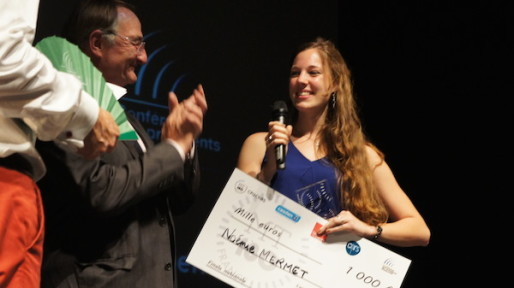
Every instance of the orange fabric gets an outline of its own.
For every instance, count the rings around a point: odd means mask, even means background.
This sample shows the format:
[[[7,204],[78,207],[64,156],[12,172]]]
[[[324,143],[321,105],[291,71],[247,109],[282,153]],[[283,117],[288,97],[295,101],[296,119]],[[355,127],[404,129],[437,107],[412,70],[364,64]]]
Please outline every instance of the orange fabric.
[[[43,253],[44,221],[44,214],[40,190],[32,179],[26,175],[14,170],[0,167],[0,288],[40,288],[41,265]]]

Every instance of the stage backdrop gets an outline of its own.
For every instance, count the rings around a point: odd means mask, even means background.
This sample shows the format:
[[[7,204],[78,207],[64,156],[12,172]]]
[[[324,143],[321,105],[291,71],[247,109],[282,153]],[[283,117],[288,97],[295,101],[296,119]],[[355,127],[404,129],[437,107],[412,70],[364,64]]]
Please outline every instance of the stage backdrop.
[[[468,70],[457,65],[465,62],[458,40],[461,31],[467,32],[464,23],[471,19],[474,24],[482,18],[449,12],[441,15],[440,11],[454,11],[460,7],[387,2],[322,0],[318,1],[293,0],[242,1],[226,0],[139,0],[127,1],[137,5],[147,44],[148,63],[139,69],[139,82],[129,87],[129,94],[120,101],[127,111],[139,118],[155,141],[159,141],[161,124],[167,115],[167,91],[175,91],[181,100],[188,97],[195,86],[201,82],[205,90],[209,106],[202,134],[197,141],[202,173],[201,196],[187,213],[176,218],[178,249],[177,265],[181,287],[228,287],[223,283],[185,263],[185,259],[213,206],[234,168],[242,142],[250,133],[266,130],[273,101],[287,97],[288,74],[291,54],[298,44],[321,35],[337,43],[354,74],[355,88],[365,127],[371,139],[385,152],[389,164],[402,185],[432,228],[433,237],[429,247],[403,248],[388,247],[413,260],[402,288],[437,287],[441,282],[440,275],[452,268],[453,259],[447,255],[436,257],[445,243],[440,225],[433,225],[442,218],[444,209],[452,210],[455,206],[443,195],[433,196],[441,187],[441,181],[456,183],[452,167],[439,164],[458,160],[451,149],[438,148],[440,137],[459,137],[466,131],[453,129],[462,121],[452,122],[454,113],[464,97],[458,87],[460,79],[452,78],[454,72],[464,73]],[[36,41],[50,35],[58,34],[76,1],[42,0]],[[439,181],[434,181],[433,173],[438,173]],[[455,27],[453,19],[462,26]],[[445,101],[443,108],[436,104]]]

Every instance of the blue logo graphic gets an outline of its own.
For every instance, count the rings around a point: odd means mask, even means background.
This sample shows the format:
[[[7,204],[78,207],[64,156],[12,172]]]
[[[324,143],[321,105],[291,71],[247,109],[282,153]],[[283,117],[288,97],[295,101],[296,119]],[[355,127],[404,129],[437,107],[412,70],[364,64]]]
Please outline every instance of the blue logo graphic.
[[[153,65],[161,66],[158,70],[153,82],[152,86],[152,90],[151,99],[158,99],[158,91],[160,86],[163,79],[163,76],[176,61],[174,60],[170,60],[163,65],[158,61],[154,61],[158,55],[171,45],[166,44],[156,49],[149,54],[146,63],[142,65],[138,72],[138,77],[137,81],[135,85],[134,93],[137,97],[141,95],[142,85],[144,81],[146,72],[148,68]],[[168,91],[175,91],[182,82],[187,75],[187,73],[181,75],[173,82]],[[150,38],[158,35],[161,31],[155,31],[144,36],[146,42],[148,42]],[[160,108],[167,109],[167,105]]]
[[[301,218],[301,216],[300,216],[286,208],[281,205],[278,205],[275,210],[279,213],[295,222],[298,222]]]
[[[349,255],[353,256],[356,255],[360,253],[361,249],[360,245],[355,241],[349,241],[346,245],[346,251]]]
[[[147,43],[146,49],[147,55],[147,62],[140,67],[137,73],[137,80],[133,87],[130,87],[127,95],[121,98],[120,102],[127,113],[131,114],[140,121],[153,141],[158,142],[161,140],[161,130],[162,124],[168,115],[169,109],[167,104],[169,92],[175,92],[180,101],[182,97],[188,97],[198,83],[194,73],[189,71],[188,57],[180,52],[181,42],[170,43],[167,35],[167,31],[154,31],[145,35],[144,39]],[[199,149],[216,152],[220,152],[222,148],[220,142],[214,139],[208,138],[198,138],[195,143]]]

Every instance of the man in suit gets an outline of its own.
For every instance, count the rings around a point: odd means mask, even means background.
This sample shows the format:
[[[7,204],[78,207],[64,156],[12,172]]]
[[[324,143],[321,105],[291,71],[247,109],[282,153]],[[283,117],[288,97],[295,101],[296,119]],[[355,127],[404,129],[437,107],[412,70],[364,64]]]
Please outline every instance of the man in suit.
[[[179,103],[174,92],[169,95],[170,112],[162,127],[162,142],[154,144],[139,122],[127,113],[128,118],[142,141],[121,141],[113,151],[96,160],[88,161],[75,156],[51,143],[39,143],[38,148],[49,167],[47,175],[40,183],[46,210],[47,226],[42,275],[42,287],[176,287],[173,213],[190,205],[195,191],[199,188],[199,167],[194,141],[202,131],[204,114],[208,108],[202,86],[198,85],[190,97]],[[114,84],[113,89],[115,95],[124,94],[123,86],[137,81],[136,67],[145,63],[147,59],[140,22],[132,6],[119,0],[88,0],[82,2],[78,11],[73,17],[67,39],[77,44],[101,72],[108,83]]]

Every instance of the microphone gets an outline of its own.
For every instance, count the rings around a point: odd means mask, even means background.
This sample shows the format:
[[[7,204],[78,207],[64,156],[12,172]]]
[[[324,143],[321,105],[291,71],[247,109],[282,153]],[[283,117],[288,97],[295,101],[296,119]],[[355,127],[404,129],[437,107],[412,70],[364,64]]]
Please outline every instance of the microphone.
[[[272,117],[273,121],[278,121],[285,124],[288,111],[287,106],[285,102],[280,100],[278,100],[273,103]],[[277,169],[281,169],[281,170],[285,169],[285,146],[284,144],[280,144],[275,147]]]

